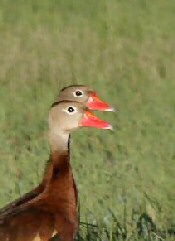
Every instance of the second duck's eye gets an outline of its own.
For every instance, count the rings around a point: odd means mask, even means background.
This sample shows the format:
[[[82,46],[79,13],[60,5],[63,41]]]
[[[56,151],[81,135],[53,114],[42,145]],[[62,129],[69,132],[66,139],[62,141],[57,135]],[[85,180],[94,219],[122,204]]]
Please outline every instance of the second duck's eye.
[[[75,97],[82,97],[83,96],[83,92],[81,90],[77,90],[73,93]]]

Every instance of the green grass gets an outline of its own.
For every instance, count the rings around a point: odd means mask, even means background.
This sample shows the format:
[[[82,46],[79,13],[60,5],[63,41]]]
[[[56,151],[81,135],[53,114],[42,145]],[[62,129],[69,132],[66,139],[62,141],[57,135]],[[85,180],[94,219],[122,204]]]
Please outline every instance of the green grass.
[[[117,109],[116,113],[96,113],[113,124],[114,132],[85,129],[72,134],[72,165],[79,190],[80,210],[80,218],[86,225],[81,225],[80,240],[120,240],[172,240],[168,235],[175,225],[175,171],[175,127],[174,123],[175,115],[175,53],[174,49],[175,27],[174,15],[175,9],[175,1],[171,0],[167,1],[160,0],[150,1],[143,0],[123,1],[117,0],[85,1],[41,0],[43,1],[2,0],[0,4],[0,107],[0,154],[1,158],[0,179],[0,201],[1,207],[29,190],[41,180],[44,164],[49,154],[47,138],[47,123],[48,109],[59,89],[72,83],[86,84],[97,90],[101,98],[106,100]],[[156,230],[148,232],[149,217],[156,226]],[[138,237],[137,226],[142,227],[142,236]],[[99,227],[92,227],[93,223]]]

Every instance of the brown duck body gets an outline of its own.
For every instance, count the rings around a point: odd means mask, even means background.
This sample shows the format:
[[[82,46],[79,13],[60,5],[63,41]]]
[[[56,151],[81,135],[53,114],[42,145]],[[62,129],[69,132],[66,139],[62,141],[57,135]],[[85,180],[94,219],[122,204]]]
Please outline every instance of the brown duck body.
[[[48,174],[53,167],[54,169],[54,166],[52,166],[52,162],[49,158],[49,160],[45,168],[45,171],[43,179],[41,183],[35,188],[29,192],[18,198],[12,202],[8,204],[4,207],[0,209],[0,221],[2,217],[9,215],[17,208],[27,203],[38,196],[40,194],[41,194],[48,185],[49,181],[50,182],[49,178],[51,178],[51,175],[48,176]],[[74,194],[75,198],[76,206],[78,205],[78,193],[76,184],[74,179],[72,175],[74,190]],[[52,170],[53,175],[56,171],[57,170]],[[71,167],[70,168],[71,170]]]
[[[31,241],[38,240],[45,241],[50,239],[51,237],[58,236],[61,240],[70,241],[74,239],[77,232],[78,224],[77,211],[76,198],[77,200],[76,194],[72,172],[69,161],[69,152],[67,151],[60,152],[58,151],[53,152],[55,153],[51,153],[50,160],[45,178],[49,180],[46,185],[44,191],[35,198],[27,203],[12,211],[6,215],[0,218],[0,240],[19,241]]]

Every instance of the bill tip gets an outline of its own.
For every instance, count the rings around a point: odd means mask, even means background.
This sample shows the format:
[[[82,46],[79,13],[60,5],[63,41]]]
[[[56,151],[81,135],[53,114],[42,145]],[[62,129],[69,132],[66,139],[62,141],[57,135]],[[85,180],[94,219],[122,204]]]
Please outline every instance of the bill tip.
[[[113,126],[109,124],[109,125],[104,128],[105,129],[113,131]]]
[[[116,111],[114,107],[109,107],[104,110],[106,111],[110,111],[115,112]]]

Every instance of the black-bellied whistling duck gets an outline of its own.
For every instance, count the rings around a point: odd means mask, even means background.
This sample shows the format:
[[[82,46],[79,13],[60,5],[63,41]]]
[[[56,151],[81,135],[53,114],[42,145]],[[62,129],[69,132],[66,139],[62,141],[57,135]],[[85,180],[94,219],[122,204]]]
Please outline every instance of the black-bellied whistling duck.
[[[111,107],[105,102],[99,99],[96,92],[91,88],[87,86],[81,85],[74,85],[63,88],[56,99],[55,103],[65,100],[81,102],[82,103],[90,109],[92,110],[105,111],[113,111],[113,108]],[[31,191],[25,194],[21,197],[8,204],[4,207],[0,209],[0,216],[5,215],[12,211],[11,210],[35,197],[44,190],[46,180],[43,178],[42,182],[35,188]],[[45,172],[47,171],[47,167],[46,166]]]
[[[102,121],[87,110],[81,102],[62,101],[61,102],[57,102],[52,105],[49,115],[49,131],[50,153],[50,160],[44,178],[48,180],[43,191],[31,200],[17,207],[9,214],[0,216],[0,241],[8,240],[9,241],[49,241],[53,237],[59,237],[59,240],[66,241],[72,241],[75,237],[77,232],[78,224],[76,201],[76,194],[75,194],[73,177],[69,161],[69,146],[70,132],[80,127],[93,127],[103,129],[111,129],[111,126],[106,121]]]

